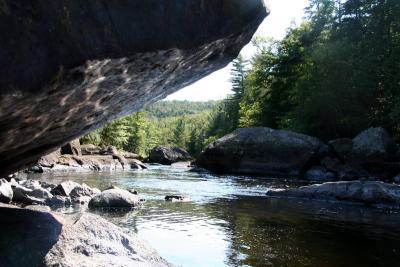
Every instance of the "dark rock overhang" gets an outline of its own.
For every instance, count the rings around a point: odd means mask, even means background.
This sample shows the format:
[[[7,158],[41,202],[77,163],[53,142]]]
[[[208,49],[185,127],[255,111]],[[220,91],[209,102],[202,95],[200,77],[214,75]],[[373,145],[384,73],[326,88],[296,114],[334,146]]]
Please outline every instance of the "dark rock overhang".
[[[237,56],[243,46],[248,43],[259,25],[268,13],[263,0],[145,0],[61,0],[57,1],[43,0],[1,0],[0,5],[0,31],[2,36],[0,43],[0,176],[20,169],[43,155],[115,118],[131,113],[180,89],[225,66]]]

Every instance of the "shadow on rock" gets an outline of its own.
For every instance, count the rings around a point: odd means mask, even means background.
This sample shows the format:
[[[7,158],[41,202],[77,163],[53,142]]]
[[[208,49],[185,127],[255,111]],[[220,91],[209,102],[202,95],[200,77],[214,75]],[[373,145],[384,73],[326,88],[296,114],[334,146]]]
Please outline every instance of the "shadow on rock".
[[[0,206],[0,226],[1,230],[0,241],[0,265],[9,267],[18,266],[40,266],[45,256],[57,242],[62,230],[62,224],[50,214],[48,213],[25,209],[13,208],[9,208],[5,206]]]

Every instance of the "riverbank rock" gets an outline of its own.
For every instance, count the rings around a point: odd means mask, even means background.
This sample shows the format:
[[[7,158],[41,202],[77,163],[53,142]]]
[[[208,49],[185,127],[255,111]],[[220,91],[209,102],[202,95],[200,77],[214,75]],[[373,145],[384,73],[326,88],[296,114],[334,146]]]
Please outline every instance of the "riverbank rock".
[[[183,149],[178,147],[162,146],[155,146],[150,152],[147,162],[152,163],[157,163],[165,165],[170,165],[177,162],[187,161],[192,159],[192,158],[188,152]]]
[[[13,191],[11,186],[9,182],[8,182],[4,179],[0,179],[0,202],[5,203],[10,203],[13,197]]]
[[[1,55],[0,96],[0,178],[19,170],[68,142],[103,125],[109,121],[136,111],[173,93],[224,67],[233,60],[250,40],[260,24],[268,14],[264,0],[166,1],[109,1],[105,4],[98,0],[78,1],[61,0],[57,1],[46,1],[3,0],[0,6],[0,25],[8,25],[0,29],[2,40],[0,47]]]
[[[341,139],[330,141],[329,144],[337,155],[345,162],[362,164],[368,162],[384,162],[395,156],[397,150],[397,146],[392,138],[385,129],[381,127],[370,128],[362,132],[352,139]]]
[[[71,181],[66,181],[57,185],[51,192],[54,195],[66,196],[70,196],[71,191],[72,191],[77,187],[81,187],[81,185],[75,182]]]
[[[81,156],[82,154],[81,147],[79,139],[76,139],[72,141],[61,147],[61,151],[60,151],[62,155],[70,155]]]
[[[93,153],[101,153],[88,155],[85,151],[82,156],[68,155],[62,155],[58,152],[51,153],[51,154],[41,158],[35,165],[27,170],[29,172],[39,173],[50,172],[88,172],[92,171],[99,172],[108,172],[123,171],[147,169],[146,165],[137,159],[130,158],[126,158],[115,149],[111,151],[108,149],[102,149],[98,151],[93,150]]]
[[[138,196],[127,191],[116,187],[115,188],[109,189],[104,191],[99,194],[97,194],[90,200],[89,205],[90,208],[136,208],[141,206],[141,202]]]
[[[49,199],[53,198],[53,195],[47,190],[39,186],[38,187],[30,188],[25,187],[22,185],[18,185],[13,188],[13,201],[20,203],[27,204],[36,204],[45,205],[48,200]]]
[[[320,184],[316,184],[293,189],[279,190],[270,190],[266,195],[274,197],[286,197],[301,198],[333,201],[345,201],[358,202],[366,204],[377,204],[392,205],[400,208],[400,186],[398,185],[390,184],[379,181],[343,181],[339,182],[331,182]]]
[[[82,143],[81,148],[82,155],[100,155],[102,150],[103,149],[99,146],[98,146],[91,144],[83,144]]]
[[[99,267],[118,266],[122,267],[135,266],[153,266],[164,267],[173,265],[161,258],[158,253],[142,240],[135,233],[127,232],[102,218],[93,214],[83,213],[73,216],[47,212],[46,208],[37,211],[35,206],[24,209],[9,205],[0,204],[0,227],[7,230],[0,235],[0,252],[1,266],[14,267],[54,266],[73,267],[85,267],[94,266]]]
[[[300,176],[309,168],[314,161],[316,162],[327,152],[327,146],[322,143],[319,139],[305,135],[288,131],[276,130],[268,128],[256,127],[250,128],[242,128],[235,131],[210,144],[200,155],[196,163],[199,166],[214,172],[227,173],[288,176]]]

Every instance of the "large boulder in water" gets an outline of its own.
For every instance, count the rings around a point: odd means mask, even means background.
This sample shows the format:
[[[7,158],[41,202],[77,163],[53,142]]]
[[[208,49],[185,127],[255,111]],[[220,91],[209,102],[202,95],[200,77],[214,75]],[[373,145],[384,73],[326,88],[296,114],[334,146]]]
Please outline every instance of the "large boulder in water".
[[[235,131],[210,144],[201,154],[196,162],[199,166],[215,172],[225,173],[248,174],[287,176],[298,176],[303,174],[312,162],[316,161],[327,151],[327,147],[319,139],[302,134],[287,131],[270,129],[270,128],[255,127],[253,128],[242,128]]]
[[[177,147],[165,146],[160,146],[160,145],[155,147],[151,150],[148,158],[147,161],[151,163],[157,163],[166,165],[170,165],[173,163],[191,160],[192,158],[189,153],[185,150],[181,148]]]
[[[268,13],[263,0],[215,0],[211,1],[197,0],[156,0],[106,1],[90,0],[82,1],[60,0],[56,1],[46,0],[27,1],[23,0],[2,0],[0,7],[0,32],[1,36],[0,49],[0,108],[0,177],[14,172],[72,140],[101,126],[109,121],[139,110],[144,106],[161,99],[225,66],[234,59],[249,41],[259,25]]]

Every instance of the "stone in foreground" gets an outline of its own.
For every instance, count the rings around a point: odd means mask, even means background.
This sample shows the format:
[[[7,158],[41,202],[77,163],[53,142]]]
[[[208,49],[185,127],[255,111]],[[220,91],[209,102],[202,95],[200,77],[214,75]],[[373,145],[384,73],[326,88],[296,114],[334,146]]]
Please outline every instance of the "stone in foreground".
[[[114,187],[114,188],[106,190],[96,195],[90,200],[89,205],[90,208],[136,208],[141,206],[141,202],[138,196],[129,192],[129,191]]]
[[[199,166],[211,171],[222,173],[249,174],[287,176],[299,176],[303,174],[313,161],[318,161],[327,150],[327,147],[319,139],[309,136],[293,132],[259,127],[253,127],[251,128],[242,128],[235,131],[210,144],[201,154],[196,164]]]
[[[44,210],[38,211],[27,209],[22,209],[9,205],[0,204],[0,227],[7,230],[0,235],[0,266],[15,267],[57,266],[64,267],[107,267],[112,266],[125,267],[148,266],[160,267],[173,266],[158,255],[159,254],[134,233],[128,233],[102,218],[95,215],[84,213],[77,216],[67,216],[56,213],[49,213]]]
[[[266,195],[274,197],[283,197],[300,198],[333,201],[343,201],[358,202],[366,204],[387,205],[399,207],[400,203],[400,186],[398,185],[390,184],[378,181],[345,181],[341,182],[331,182],[320,184],[316,184],[293,189],[281,190],[270,190]]]
[[[46,0],[27,1],[23,0],[2,0],[0,7],[0,25],[1,42],[0,81],[0,178],[14,172],[82,135],[98,128],[109,121],[136,111],[173,93],[224,67],[236,57],[240,51],[251,39],[255,31],[268,13],[263,0],[201,0],[107,1],[89,0],[83,1],[60,0],[56,1]]]

